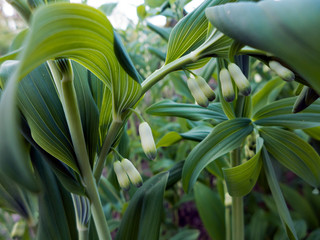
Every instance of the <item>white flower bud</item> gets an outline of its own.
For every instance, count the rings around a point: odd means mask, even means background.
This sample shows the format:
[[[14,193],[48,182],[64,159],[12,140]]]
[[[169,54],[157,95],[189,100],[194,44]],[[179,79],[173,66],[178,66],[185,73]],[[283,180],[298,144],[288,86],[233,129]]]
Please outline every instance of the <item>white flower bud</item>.
[[[228,68],[229,72],[238,88],[240,93],[245,96],[247,96],[249,95],[251,91],[251,87],[249,82],[241,70],[236,64],[232,63],[231,62],[228,66]]]
[[[133,164],[132,163],[132,162],[125,158],[123,160],[122,158],[121,164],[123,168],[129,177],[130,181],[137,187],[140,187],[142,185],[143,181],[140,174]]]
[[[270,61],[269,64],[270,69],[277,73],[282,79],[289,82],[294,80],[295,78],[295,76],[293,72],[287,68],[281,65],[279,62],[275,61]]]
[[[205,79],[200,76],[196,76],[195,79],[199,87],[204,94],[207,98],[209,101],[213,101],[215,98],[216,97],[214,92],[206,81]]]
[[[148,123],[146,122],[142,122],[139,126],[139,133],[141,140],[142,147],[146,155],[149,159],[155,159],[157,152],[156,146],[154,140],[152,133],[152,131]]]
[[[234,100],[235,96],[235,95],[231,78],[229,73],[227,69],[223,68],[224,69],[221,69],[219,74],[220,78],[221,87],[222,93],[223,96],[226,101],[231,102]]]
[[[200,88],[198,84],[194,78],[190,78],[187,80],[187,84],[190,91],[195,100],[199,105],[203,107],[207,107],[209,103],[208,99]]]
[[[121,188],[125,190],[129,190],[130,186],[130,182],[126,172],[121,163],[119,162],[121,161],[115,161],[113,165],[115,173],[117,177],[118,182]]]

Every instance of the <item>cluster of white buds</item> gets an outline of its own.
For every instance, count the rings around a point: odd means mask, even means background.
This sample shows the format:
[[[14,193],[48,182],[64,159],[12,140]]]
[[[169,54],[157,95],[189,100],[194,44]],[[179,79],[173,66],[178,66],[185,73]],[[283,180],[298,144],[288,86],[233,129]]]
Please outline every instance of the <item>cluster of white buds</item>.
[[[282,79],[288,82],[290,82],[294,80],[295,79],[295,75],[292,71],[285,67],[280,64],[279,62],[275,61],[270,61],[269,64],[270,69],[277,73]]]
[[[249,82],[241,70],[236,64],[232,63],[228,64],[228,69],[225,68],[221,69],[219,74],[221,85],[222,94],[226,101],[231,102],[235,99],[235,94],[233,86],[232,79],[234,80],[235,84],[238,88],[241,95],[248,96],[251,92],[251,87]]]
[[[194,76],[196,77],[191,76],[187,81],[187,84],[190,91],[192,95],[198,104],[203,107],[207,107],[209,103],[209,101],[213,101],[215,98],[216,97],[214,92],[205,80],[205,79],[200,76]]]
[[[141,144],[144,151],[147,157],[152,160],[156,158],[157,152],[156,146],[154,140],[152,133],[152,131],[148,123],[146,122],[141,122],[139,126],[139,133],[141,140]]]
[[[125,158],[124,157],[121,161],[117,161],[113,163],[115,173],[119,184],[122,189],[127,190],[130,188],[130,182],[137,187],[139,187],[142,185],[143,181],[140,174],[133,164],[132,163],[132,162]]]

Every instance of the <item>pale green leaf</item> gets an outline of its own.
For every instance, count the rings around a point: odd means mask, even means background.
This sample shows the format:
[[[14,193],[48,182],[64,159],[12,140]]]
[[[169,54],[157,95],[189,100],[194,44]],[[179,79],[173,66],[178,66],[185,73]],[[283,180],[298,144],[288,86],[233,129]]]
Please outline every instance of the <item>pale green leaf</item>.
[[[185,191],[190,191],[192,188],[202,170],[211,162],[223,155],[227,153],[240,146],[245,138],[252,132],[253,128],[252,124],[250,119],[242,118],[238,118],[223,122],[216,126],[208,136],[194,148],[188,156],[184,165],[182,178],[183,186]]]
[[[280,217],[287,235],[290,240],[298,240],[297,236],[292,219],[291,218],[289,211],[287,207],[283,196],[275,174],[274,168],[273,167],[269,156],[267,150],[263,146],[262,153],[264,168],[267,180],[274,200]]]
[[[156,146],[157,148],[162,147],[167,147],[172,145],[182,139],[182,138],[179,133],[175,132],[169,132],[167,133],[157,142]]]
[[[213,192],[210,188],[198,182],[195,185],[194,192],[195,200],[198,211],[203,224],[204,224],[206,230],[211,238],[217,240],[225,240],[225,210],[224,205],[219,196],[216,192]]]
[[[130,203],[123,217],[117,234],[115,239],[120,240],[143,240],[141,239],[150,240],[158,240],[160,232],[160,227],[163,205],[163,196],[167,181],[168,177],[168,172],[164,172],[157,175],[151,178],[142,185],[135,193],[133,197],[130,201]]]
[[[201,141],[212,131],[212,127],[200,125],[200,126],[195,127],[193,128],[189,131],[184,133],[180,133],[180,136],[184,138],[185,139],[196,141]]]
[[[166,28],[157,26],[149,22],[147,22],[147,25],[150,29],[158,34],[164,39],[168,41],[169,39],[170,33],[172,29],[170,28]]]
[[[110,16],[117,5],[119,3],[115,2],[113,3],[106,3],[100,6],[98,9],[103,12],[106,16]]]
[[[276,128],[264,127],[260,129],[260,135],[264,140],[264,144],[270,154],[278,161],[283,165],[292,171],[312,186],[316,187],[320,187],[320,158],[316,151],[310,145],[295,134],[291,132],[282,129]]]
[[[263,144],[263,139],[259,138],[257,140],[257,153],[251,159],[240,165],[235,167],[229,168],[224,168],[223,171],[228,190],[229,194],[234,197],[242,197],[248,194],[253,189],[260,174],[260,171],[262,166],[262,162],[260,157],[261,151]]]
[[[297,97],[288,98],[279,100],[269,104],[263,107],[258,111],[254,114],[253,119],[255,124],[265,126],[280,126],[295,129],[301,129],[315,127],[320,126],[319,117],[320,119],[320,101],[318,100],[314,102],[314,103],[304,110],[298,113],[292,113],[292,107]]]
[[[247,2],[233,3],[206,9],[206,15],[213,25],[229,36],[244,44],[267,51],[282,59],[299,73],[302,77],[306,79],[315,90],[320,94],[320,85],[319,81],[320,73],[319,69],[320,61],[320,49],[319,45],[320,39],[318,28],[320,5],[318,1],[310,0],[302,1],[298,0],[290,1],[261,1],[257,3]]]
[[[149,114],[161,116],[174,116],[179,117],[186,118],[190,120],[197,121],[207,119],[212,119],[218,122],[226,121],[227,119],[223,112],[219,103],[214,103],[210,104],[208,108],[204,108],[197,105],[191,104],[187,104],[177,103],[170,100],[165,100],[154,104],[148,108],[147,108],[146,112]]]

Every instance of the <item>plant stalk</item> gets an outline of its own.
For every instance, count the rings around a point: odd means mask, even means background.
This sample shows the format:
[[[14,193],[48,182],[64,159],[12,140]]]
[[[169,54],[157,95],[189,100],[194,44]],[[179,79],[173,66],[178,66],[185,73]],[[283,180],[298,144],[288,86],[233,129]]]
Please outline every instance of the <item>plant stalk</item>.
[[[108,225],[105,217],[103,211],[96,184],[92,173],[88,155],[84,136],[81,122],[80,113],[77,102],[75,89],[73,83],[73,74],[69,72],[62,75],[61,86],[61,92],[62,96],[60,96],[67,121],[72,141],[77,159],[77,162],[86,188],[86,192],[91,202],[91,206],[92,214],[96,227],[98,234],[100,240],[112,240]],[[59,71],[58,66],[54,64],[50,68],[54,67],[54,71]],[[58,77],[55,73],[54,77]],[[57,79],[55,79],[57,83]]]
[[[241,197],[232,197],[232,240],[244,240],[244,217],[243,198]],[[233,150],[231,154],[231,158],[232,168],[241,164],[241,153],[240,148]]]
[[[98,184],[104,167],[106,158],[117,135],[123,124],[122,120],[116,119],[114,119],[111,124],[109,130],[105,139],[98,158],[97,162],[95,166],[94,173],[95,180],[97,184]]]

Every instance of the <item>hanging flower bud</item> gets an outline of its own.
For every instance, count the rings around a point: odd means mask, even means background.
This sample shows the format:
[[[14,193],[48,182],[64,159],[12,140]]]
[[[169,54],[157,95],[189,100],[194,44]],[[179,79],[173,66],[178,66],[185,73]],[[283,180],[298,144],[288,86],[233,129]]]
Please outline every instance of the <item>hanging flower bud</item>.
[[[279,62],[275,61],[270,61],[269,64],[270,69],[277,73],[282,79],[289,82],[294,80],[295,78],[295,76],[293,72],[287,68],[281,65]]]
[[[204,78],[200,76],[196,76],[195,79],[199,87],[204,94],[207,98],[209,101],[213,101],[215,98],[216,97],[214,92]]]
[[[222,70],[221,68],[220,74],[219,72],[221,86],[222,94],[225,100],[229,102],[231,102],[234,100],[235,96],[235,95],[231,78],[229,73],[227,69],[223,68]]]
[[[130,186],[130,182],[126,172],[121,163],[119,162],[121,161],[115,161],[113,165],[115,173],[117,177],[118,182],[121,188],[125,190],[129,190]]]
[[[236,64],[232,63],[231,62],[228,66],[228,68],[229,72],[238,88],[240,93],[245,96],[247,96],[249,95],[251,91],[251,87],[249,82],[247,78],[245,76],[242,71]]]
[[[139,126],[139,133],[141,140],[142,147],[147,157],[152,160],[155,159],[157,152],[156,147],[152,133],[151,129],[148,123],[146,122],[142,122]]]
[[[198,104],[203,107],[207,107],[209,103],[208,99],[204,93],[199,86],[196,80],[194,80],[196,79],[191,77],[191,78],[188,79],[187,82],[188,87],[192,95],[197,103]]]
[[[133,164],[132,163],[132,162],[125,158],[123,160],[122,158],[121,164],[123,168],[129,177],[130,181],[137,187],[140,187],[142,185],[143,181],[140,174]]]

